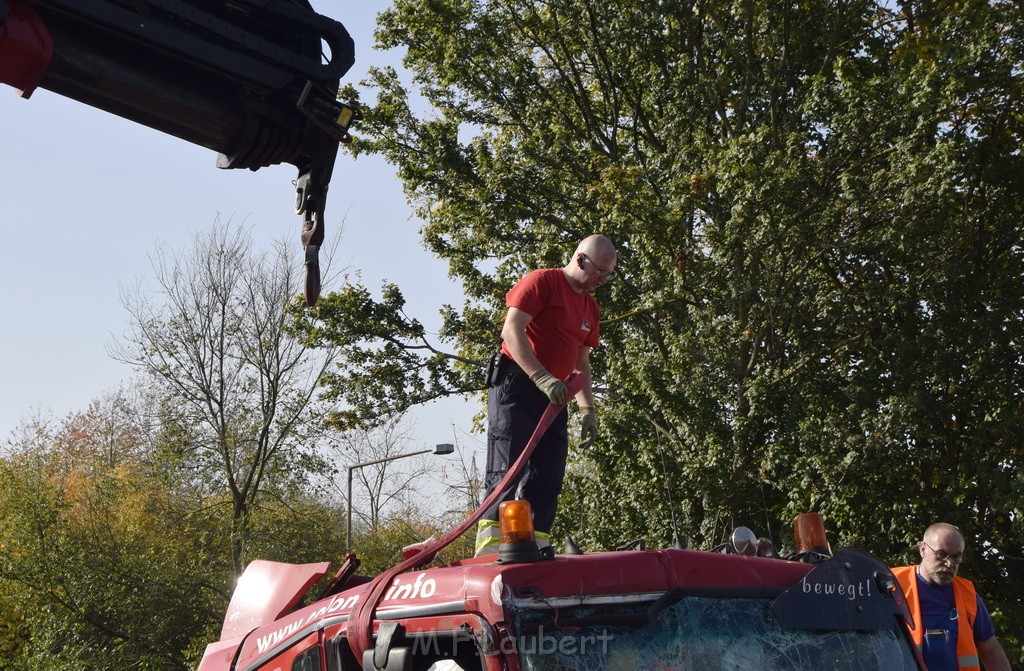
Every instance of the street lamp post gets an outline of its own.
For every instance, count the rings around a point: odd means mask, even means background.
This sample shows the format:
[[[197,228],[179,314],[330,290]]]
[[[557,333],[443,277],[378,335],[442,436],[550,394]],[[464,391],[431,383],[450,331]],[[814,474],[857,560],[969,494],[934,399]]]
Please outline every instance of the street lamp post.
[[[352,492],[353,472],[357,469],[364,467],[388,462],[403,458],[429,453],[440,455],[450,454],[454,452],[454,444],[443,443],[435,445],[434,449],[426,449],[359,463],[347,466],[347,509],[346,532],[346,551],[350,551],[352,547]]]

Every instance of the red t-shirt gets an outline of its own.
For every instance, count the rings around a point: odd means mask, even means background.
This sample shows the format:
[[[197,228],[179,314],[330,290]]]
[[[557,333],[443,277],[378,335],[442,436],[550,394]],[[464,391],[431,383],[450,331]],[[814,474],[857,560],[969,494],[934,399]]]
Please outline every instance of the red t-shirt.
[[[599,308],[595,299],[587,292],[578,293],[573,290],[560,268],[531,271],[506,294],[506,305],[526,312],[533,318],[526,328],[526,335],[539,362],[554,376],[564,380],[575,368],[581,347],[597,347],[599,338]],[[502,351],[511,358],[511,354],[503,342]]]

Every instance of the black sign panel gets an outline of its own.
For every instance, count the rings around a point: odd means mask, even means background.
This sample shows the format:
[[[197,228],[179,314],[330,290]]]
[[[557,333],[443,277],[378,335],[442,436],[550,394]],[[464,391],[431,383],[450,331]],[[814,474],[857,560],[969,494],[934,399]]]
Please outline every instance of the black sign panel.
[[[817,566],[798,583],[789,588],[772,602],[772,610],[782,627],[792,629],[817,629],[862,631],[892,629],[897,618],[910,620],[903,594],[891,571],[874,557],[844,548],[828,560]]]

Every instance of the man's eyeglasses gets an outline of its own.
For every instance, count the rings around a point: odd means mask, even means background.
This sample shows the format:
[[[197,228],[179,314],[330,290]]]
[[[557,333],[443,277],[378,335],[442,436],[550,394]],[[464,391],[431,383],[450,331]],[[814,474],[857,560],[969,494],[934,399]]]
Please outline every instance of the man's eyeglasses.
[[[614,276],[614,270],[607,270],[599,266],[585,253],[580,252],[586,261],[590,262],[594,269],[601,278],[609,279]]]
[[[943,550],[936,550],[926,543],[922,541],[925,546],[930,550],[931,550],[937,560],[942,561],[946,561],[948,560],[954,563],[959,563],[963,558],[963,552],[951,554]]]

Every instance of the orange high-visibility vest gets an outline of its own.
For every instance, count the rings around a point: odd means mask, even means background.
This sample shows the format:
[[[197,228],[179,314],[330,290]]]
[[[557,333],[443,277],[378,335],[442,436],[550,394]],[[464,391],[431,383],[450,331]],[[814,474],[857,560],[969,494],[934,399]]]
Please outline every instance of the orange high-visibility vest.
[[[980,671],[979,657],[973,634],[973,626],[977,612],[977,600],[976,591],[972,582],[958,576],[952,581],[956,611],[965,617],[958,622],[957,653],[958,663],[960,670]],[[891,569],[901,585],[915,622],[915,627],[912,631],[913,638],[919,649],[923,648],[924,627],[921,615],[916,575],[916,566],[905,566]]]

